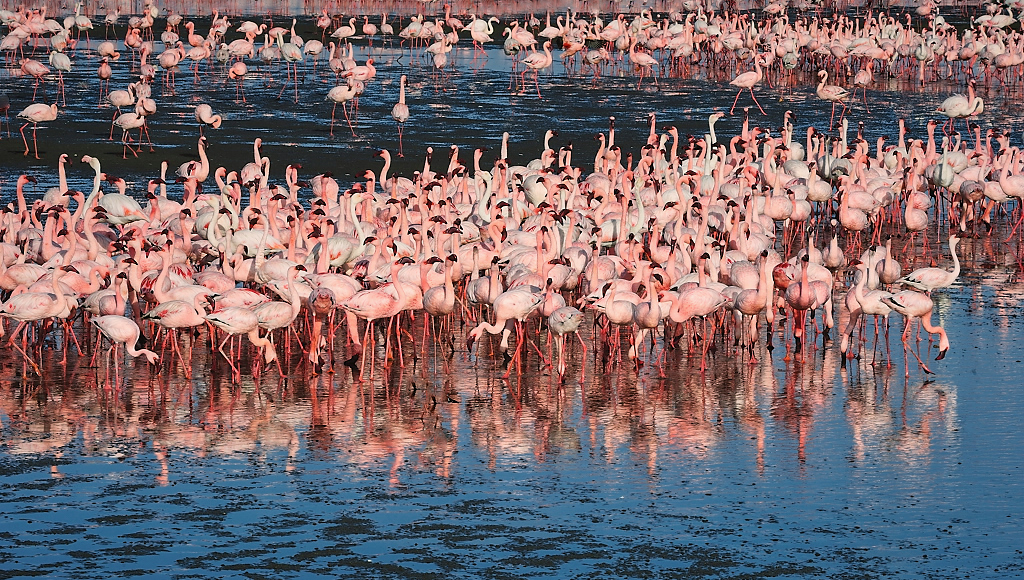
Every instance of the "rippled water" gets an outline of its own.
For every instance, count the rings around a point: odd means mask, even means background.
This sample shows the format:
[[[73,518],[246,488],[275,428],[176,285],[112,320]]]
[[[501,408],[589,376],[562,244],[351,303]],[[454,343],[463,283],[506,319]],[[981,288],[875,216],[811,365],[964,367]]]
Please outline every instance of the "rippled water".
[[[720,342],[706,374],[685,347],[670,352],[662,379],[652,364],[635,371],[596,348],[588,326],[586,358],[575,344],[566,381],[559,382],[530,350],[520,371],[502,379],[505,368],[487,340],[470,357],[458,325],[451,340],[422,339],[422,319],[412,322],[403,360],[360,384],[342,361],[354,354],[338,346],[336,372],[312,376],[298,352],[281,349],[286,380],[273,368],[233,386],[227,366],[200,340],[191,359],[196,378],[185,380],[168,350],[159,369],[129,363],[123,388],[105,389],[104,367],[72,355],[66,368],[48,356],[44,379],[23,378],[21,359],[4,349],[0,367],[0,576],[109,577],[156,573],[162,577],[379,577],[986,578],[1023,576],[1024,406],[1019,396],[1022,328],[1015,248],[985,237],[963,242],[964,273],[955,287],[936,292],[936,321],[948,330],[953,347],[931,377],[903,361],[899,316],[892,315],[891,357],[883,347],[842,369],[837,346],[817,335],[805,361],[793,360],[777,336],[774,355],[760,348],[755,366]],[[425,146],[497,147],[503,130],[512,133],[511,153],[522,161],[538,155],[544,130],[559,128],[558,147],[572,140],[579,164],[597,149],[591,138],[614,114],[623,151],[640,151],[649,111],[686,133],[703,133],[707,115],[729,105],[735,93],[715,81],[662,79],[658,91],[613,73],[592,87],[591,78],[541,77],[542,101],[530,92],[509,96],[509,60],[493,49],[483,61],[459,52],[450,78],[436,86],[429,66],[397,49],[385,49],[378,78],[361,100],[356,139],[342,128],[328,137],[329,106],[321,101],[331,83],[306,80],[299,103],[277,98],[280,82],[265,89],[259,72],[247,81],[248,106],[235,102],[219,71],[207,75],[216,86],[194,89],[189,74],[179,74],[177,96],[158,97],[161,107],[150,128],[158,151],[122,161],[120,144],[106,141],[110,110],[97,111],[92,60],[81,58],[83,73],[68,83],[69,109],[39,133],[43,161],[23,160],[20,140],[1,143],[4,201],[13,195],[12,175],[31,170],[41,179],[35,195],[56,184],[55,161],[60,152],[100,155],[105,171],[134,178],[137,194],[164,158],[175,164],[191,158],[197,134],[189,108],[201,99],[229,117],[221,130],[210,131],[212,163],[236,168],[248,159],[253,137],[262,136],[277,177],[285,164],[300,162],[303,177],[331,169],[343,184],[364,168],[380,169],[373,150],[397,147],[389,114],[400,73],[411,75],[404,175],[422,166]],[[873,116],[854,106],[852,120],[866,120],[868,135],[892,134],[897,116],[907,117],[913,136],[922,137],[929,112],[953,86],[906,92],[894,81],[871,93]],[[828,111],[805,85],[782,98],[766,86],[758,95],[769,116],[751,121],[776,126],[786,108],[798,112],[798,128],[821,124]],[[1019,129],[1020,111],[1013,94],[989,99],[982,125]],[[27,79],[7,78],[13,103],[32,90]],[[84,188],[91,174],[76,163],[71,184]],[[740,116],[721,120],[719,135],[734,135]],[[116,89],[127,81],[127,70],[117,69]]]

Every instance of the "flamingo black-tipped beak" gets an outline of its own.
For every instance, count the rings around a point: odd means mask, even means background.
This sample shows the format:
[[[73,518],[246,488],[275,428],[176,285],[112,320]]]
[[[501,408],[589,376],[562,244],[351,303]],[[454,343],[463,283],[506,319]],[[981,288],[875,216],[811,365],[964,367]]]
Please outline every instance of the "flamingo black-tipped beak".
[[[466,343],[467,347],[467,351],[472,354],[475,341],[474,337],[470,336],[469,338],[468,336]]]
[[[945,356],[948,351],[948,349],[944,350],[941,350],[935,360],[943,360]]]

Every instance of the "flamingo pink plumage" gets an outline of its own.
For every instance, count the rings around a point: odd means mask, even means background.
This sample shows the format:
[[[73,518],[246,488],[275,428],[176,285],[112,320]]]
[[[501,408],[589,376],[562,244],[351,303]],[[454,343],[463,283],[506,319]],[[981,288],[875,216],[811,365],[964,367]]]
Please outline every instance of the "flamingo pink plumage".
[[[27,139],[24,134],[24,129],[31,123],[33,126],[33,147],[35,151],[35,158],[39,159],[38,149],[36,137],[37,125],[41,122],[53,121],[57,118],[58,110],[56,103],[49,105],[37,103],[28,106],[17,116],[27,121],[21,128],[21,132],[26,149],[24,153],[26,157],[29,153],[29,149]]]
[[[939,353],[935,360],[942,360],[945,356],[950,347],[949,339],[944,329],[940,326],[932,326],[931,319],[934,303],[930,296],[921,293],[914,290],[906,290],[883,298],[883,302],[891,308],[905,317],[905,328],[901,338],[906,350],[912,322],[915,317],[921,321],[922,328],[930,334],[940,334]],[[925,373],[933,374],[931,370],[925,365],[917,353],[912,351]],[[905,371],[909,377],[909,366]]]
[[[762,61],[760,57],[754,59],[755,70],[742,73],[734,78],[729,84],[739,88],[733,104],[730,110],[730,114],[732,114],[739,97],[744,89],[749,90],[753,100],[758,107],[762,114],[766,114],[754,95],[752,88],[763,79]]]
[[[842,87],[827,84],[828,72],[821,69],[818,73],[820,80],[816,90],[817,96],[821,99],[832,102],[832,116],[830,119],[830,125],[829,130],[831,131],[833,127],[835,108],[837,103],[843,105],[843,109],[840,115],[840,122],[846,110],[846,106],[844,100],[848,95],[848,91]]]

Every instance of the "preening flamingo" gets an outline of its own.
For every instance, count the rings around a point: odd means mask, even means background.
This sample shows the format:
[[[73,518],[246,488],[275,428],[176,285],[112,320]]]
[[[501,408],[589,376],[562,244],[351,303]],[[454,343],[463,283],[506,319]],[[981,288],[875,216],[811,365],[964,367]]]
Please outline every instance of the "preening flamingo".
[[[346,84],[333,87],[328,93],[324,101],[332,101],[334,104],[332,108],[332,114],[330,126],[330,135],[333,136],[333,126],[335,119],[336,106],[342,103],[344,116],[354,137],[356,134],[348,113],[347,103],[352,100],[357,96],[357,89],[355,86]]]
[[[209,126],[215,129],[220,128],[223,120],[222,116],[218,114],[214,114],[212,107],[208,104],[203,103],[196,106],[195,111],[195,117],[200,127],[200,135],[202,136],[204,127]]]

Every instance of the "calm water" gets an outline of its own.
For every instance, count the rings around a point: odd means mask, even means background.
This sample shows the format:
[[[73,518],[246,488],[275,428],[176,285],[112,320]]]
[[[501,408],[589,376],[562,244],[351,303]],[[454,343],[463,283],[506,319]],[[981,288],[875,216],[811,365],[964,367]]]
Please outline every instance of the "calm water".
[[[339,346],[336,373],[313,376],[297,352],[283,356],[287,380],[273,369],[233,387],[225,361],[215,361],[203,341],[195,345],[192,380],[184,379],[168,350],[159,369],[129,363],[123,389],[104,389],[104,370],[74,355],[66,368],[48,359],[45,379],[23,378],[20,359],[3,350],[0,385],[0,576],[117,577],[158,572],[159,577],[268,577],[621,578],[625,577],[990,578],[1024,576],[1024,458],[1019,345],[1024,338],[1015,247],[985,237],[961,243],[965,270],[956,286],[936,293],[935,321],[947,328],[953,347],[926,377],[913,362],[906,377],[898,316],[893,314],[890,347],[841,369],[837,345],[818,336],[805,361],[788,360],[782,346],[753,366],[720,343],[707,374],[684,349],[670,352],[663,379],[648,365],[637,375],[629,364],[604,366],[607,356],[592,345],[584,359],[576,344],[565,383],[549,375],[533,352],[509,380],[487,341],[470,357],[459,326],[451,343],[422,339],[422,319],[410,324],[418,346],[405,345],[405,369],[396,365],[361,384],[341,362],[351,354]],[[233,102],[234,87],[219,70],[205,75],[213,84],[196,86],[183,68],[175,96],[153,89],[161,109],[150,125],[157,152],[122,161],[120,143],[107,141],[111,110],[96,108],[95,59],[78,57],[60,119],[39,129],[41,161],[23,159],[20,138],[0,143],[3,200],[11,200],[16,175],[29,171],[41,179],[32,196],[56,184],[56,156],[100,155],[105,171],[131,178],[138,194],[166,158],[173,166],[193,157],[197,134],[190,107],[203,100],[228,117],[220,131],[209,131],[211,163],[235,169],[251,158],[251,139],[262,137],[278,179],[288,163],[301,163],[303,178],[331,169],[345,187],[363,168],[380,169],[377,148],[398,149],[390,112],[403,72],[411,82],[403,175],[422,167],[425,146],[432,145],[445,163],[447,146],[498,148],[503,130],[513,134],[509,153],[521,162],[539,155],[544,130],[558,128],[557,147],[572,141],[578,165],[594,157],[593,137],[614,114],[622,150],[637,152],[647,136],[647,113],[685,133],[704,133],[708,114],[728,107],[735,93],[716,80],[661,79],[659,92],[611,72],[593,88],[590,77],[541,76],[541,93],[508,94],[510,62],[495,49],[482,60],[457,50],[450,78],[435,81],[428,64],[395,48],[380,52],[378,77],[361,100],[354,139],[343,123],[327,135],[329,81],[307,74],[298,105],[256,69],[245,82],[249,105]],[[870,95],[874,116],[855,105],[850,119],[867,122],[867,135],[895,134],[895,118],[906,117],[913,137],[921,138],[931,110],[957,87],[941,85],[910,94],[881,80]],[[751,121],[777,128],[786,109],[797,111],[799,128],[827,128],[828,108],[804,85],[783,96],[764,86],[757,95],[769,115]],[[1021,129],[1021,111],[1014,96],[988,96],[982,127]],[[3,80],[16,112],[31,98],[31,81],[9,75]],[[69,170],[72,187],[87,188],[91,172],[77,163]],[[733,136],[741,123],[740,115],[719,122],[719,135]],[[129,68],[122,59],[111,88],[124,88]]]

